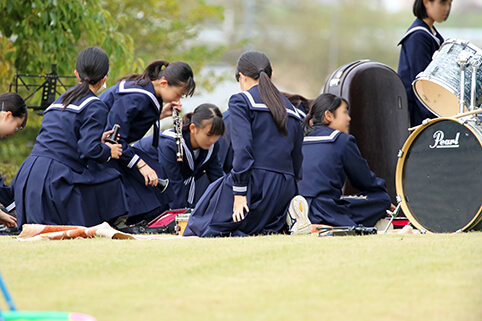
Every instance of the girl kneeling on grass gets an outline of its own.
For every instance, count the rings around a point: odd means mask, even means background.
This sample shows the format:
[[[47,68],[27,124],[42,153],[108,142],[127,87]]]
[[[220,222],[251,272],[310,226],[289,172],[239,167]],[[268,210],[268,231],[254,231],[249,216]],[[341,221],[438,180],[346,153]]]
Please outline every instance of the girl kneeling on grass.
[[[94,164],[108,162],[113,158],[119,158],[122,152],[121,145],[104,142],[111,131],[104,132],[109,108],[95,95],[107,79],[109,64],[108,56],[98,48],[91,47],[83,50],[78,54],[75,70],[75,74],[80,83],[62,95],[44,111],[40,132],[30,155],[21,166],[13,182],[19,227],[26,223],[91,226],[113,219],[127,212],[127,206],[119,172],[111,169],[96,170]]]
[[[384,180],[375,176],[370,170],[366,160],[361,156],[354,137],[348,134],[350,119],[347,101],[333,94],[325,93],[316,98],[303,124],[305,133],[303,145],[303,179],[298,185],[300,194],[307,200],[296,198],[301,203],[304,210],[308,209],[308,216],[312,224],[325,224],[333,226],[355,226],[361,224],[368,227],[374,226],[381,219],[386,216],[386,210],[391,208],[390,198],[387,192]],[[352,196],[343,196],[342,189],[347,177],[352,186],[363,192]]]
[[[272,71],[270,62],[266,55],[260,52],[252,51],[243,54],[238,60],[236,77],[243,92],[230,96],[229,107],[231,121],[230,136],[234,153],[233,168],[231,172],[209,186],[192,213],[183,236],[241,236],[277,233],[284,227],[289,202],[297,193],[296,179],[300,178],[302,158],[301,150],[303,134],[298,113],[289,101],[278,90],[271,81]]]
[[[221,164],[218,157],[219,145],[218,139],[224,134],[225,128],[222,114],[217,106],[210,104],[201,104],[191,113],[184,115],[182,132],[183,158],[182,162],[177,162],[177,147],[174,129],[165,130],[160,135],[159,144],[157,148],[152,145],[153,136],[146,137],[137,142],[134,146],[157,161],[167,175],[170,185],[174,192],[174,200],[167,204],[165,209],[172,208],[193,208],[208,186],[223,175]]]
[[[28,113],[27,112],[27,107],[25,102],[17,93],[4,93],[0,95],[0,102],[1,106],[0,115],[0,138],[5,138],[23,129],[26,125]],[[0,174],[0,203],[5,206],[6,209],[9,213],[15,209],[15,204],[13,194],[13,188],[4,184],[2,176]],[[16,218],[0,210],[0,223],[8,227],[16,226]]]

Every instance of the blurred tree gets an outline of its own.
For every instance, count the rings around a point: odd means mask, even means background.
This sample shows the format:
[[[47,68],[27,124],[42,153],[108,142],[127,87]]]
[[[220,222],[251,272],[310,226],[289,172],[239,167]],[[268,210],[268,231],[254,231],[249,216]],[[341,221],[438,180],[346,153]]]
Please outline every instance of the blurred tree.
[[[173,0],[146,0],[142,1],[134,0],[101,0],[102,7],[110,12],[117,25],[118,33],[132,36],[134,43],[134,55],[142,64],[129,72],[141,72],[144,67],[153,60],[162,59],[169,61],[182,60],[190,64],[196,74],[205,64],[216,62],[225,51],[224,47],[211,46],[197,42],[197,38],[201,30],[201,26],[205,26],[211,23],[218,23],[222,21],[224,8],[220,5],[211,5],[202,0],[185,0],[181,1]],[[204,79],[196,78],[199,87],[211,87],[216,81]]]
[[[103,48],[111,59],[111,70],[122,70],[127,71],[133,63],[133,42],[131,37],[117,30],[115,21],[107,10],[103,9],[100,5],[100,0],[17,0],[17,1],[0,1],[0,39],[2,58],[0,63],[1,87],[1,92],[8,91],[7,85],[16,72],[34,74],[41,74],[50,72],[52,63],[57,64],[57,71],[59,75],[73,75],[73,69],[77,52],[81,49],[88,46],[97,46]]]

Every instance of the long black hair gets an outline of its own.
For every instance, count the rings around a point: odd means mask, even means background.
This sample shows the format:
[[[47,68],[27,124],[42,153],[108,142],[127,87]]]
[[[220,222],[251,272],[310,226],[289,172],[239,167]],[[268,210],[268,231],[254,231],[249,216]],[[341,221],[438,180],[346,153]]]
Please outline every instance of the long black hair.
[[[271,82],[272,70],[271,64],[268,58],[264,53],[257,51],[249,51],[242,54],[238,60],[236,74],[237,81],[239,81],[239,73],[240,73],[253,79],[259,79],[259,91],[261,99],[266,105],[270,111],[279,132],[287,136],[287,130],[286,126],[287,122],[287,113],[285,105],[282,98],[282,95],[273,83]]]
[[[107,75],[109,70],[109,59],[106,53],[100,49],[95,47],[90,47],[82,50],[77,56],[76,69],[80,79],[80,85],[73,88],[64,94],[62,101],[63,106],[64,104],[64,109],[71,103],[87,95],[89,91],[89,85],[95,85]]]
[[[186,96],[193,96],[195,89],[195,83],[192,69],[187,63],[180,61],[176,61],[170,63],[164,60],[157,60],[150,63],[146,68],[142,74],[132,74],[118,79],[117,81],[125,80],[134,81],[139,85],[143,86],[152,81],[160,79],[164,77],[170,86],[182,87],[187,91]]]
[[[0,100],[1,110],[6,112],[10,111],[14,117],[19,118],[25,117],[21,127],[23,128],[26,126],[28,115],[27,106],[24,100],[21,96],[16,93],[10,92],[0,94]]]
[[[319,125],[328,125],[325,120],[324,116],[326,111],[330,111],[333,115],[343,102],[348,106],[348,102],[343,98],[330,93],[323,93],[316,98],[311,105],[310,110],[303,122],[304,135],[307,135],[311,133],[315,130],[314,126]],[[310,120],[312,120],[313,126],[310,125]]]
[[[188,113],[184,115],[183,120],[183,131],[189,131],[190,124],[194,124],[198,128],[203,128],[203,120],[210,120],[211,128],[208,134],[211,135],[217,135],[221,136],[224,135],[225,129],[225,124],[223,120],[223,116],[220,110],[216,105],[212,104],[204,103],[195,108],[194,112]]]

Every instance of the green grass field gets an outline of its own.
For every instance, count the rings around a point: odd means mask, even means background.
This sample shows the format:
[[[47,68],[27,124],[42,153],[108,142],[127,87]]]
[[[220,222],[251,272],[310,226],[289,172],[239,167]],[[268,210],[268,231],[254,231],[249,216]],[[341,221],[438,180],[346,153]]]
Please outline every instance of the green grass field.
[[[82,312],[95,316],[99,321],[140,320],[424,320],[482,320],[482,232],[460,234],[436,235],[383,235],[348,237],[283,236],[212,239],[182,239],[139,241],[96,239],[63,241],[21,242],[7,236],[0,237],[1,260],[0,269],[19,310],[49,310]],[[0,305],[4,311],[7,305],[2,300]]]

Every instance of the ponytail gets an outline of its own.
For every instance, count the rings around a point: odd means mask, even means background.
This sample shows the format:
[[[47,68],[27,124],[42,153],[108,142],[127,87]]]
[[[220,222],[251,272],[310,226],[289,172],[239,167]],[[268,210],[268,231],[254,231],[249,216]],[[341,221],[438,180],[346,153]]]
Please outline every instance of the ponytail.
[[[170,63],[164,60],[156,60],[149,64],[142,74],[133,74],[117,79],[118,81],[124,80],[136,82],[139,86],[146,86],[149,82],[160,79],[165,78],[170,86],[174,86],[183,87],[186,92],[186,96],[193,96],[195,89],[195,84],[191,67],[186,63],[181,61],[177,61]]]
[[[256,51],[250,51],[244,53],[238,60],[236,77],[239,81],[239,72],[253,79],[259,79],[259,91],[261,99],[266,105],[270,111],[277,128],[280,133],[284,135],[288,135],[287,126],[287,114],[286,107],[282,99],[282,95],[270,79],[272,74],[272,68],[269,59],[264,53]]]
[[[302,125],[305,136],[311,133],[315,130],[314,126],[321,125],[329,125],[325,118],[325,112],[328,111],[335,114],[337,109],[341,106],[343,101],[349,108],[348,101],[343,98],[330,93],[323,93],[316,98],[313,102],[311,106],[308,114],[305,118]],[[314,125],[312,127],[310,124],[310,119]]]
[[[101,50],[100,48],[90,47],[81,51],[77,57],[76,70],[80,79],[80,84],[71,89],[64,94],[61,102],[64,106],[64,110],[71,103],[84,97],[89,94],[89,85],[95,85],[107,75],[109,68],[109,59],[106,53]]]

